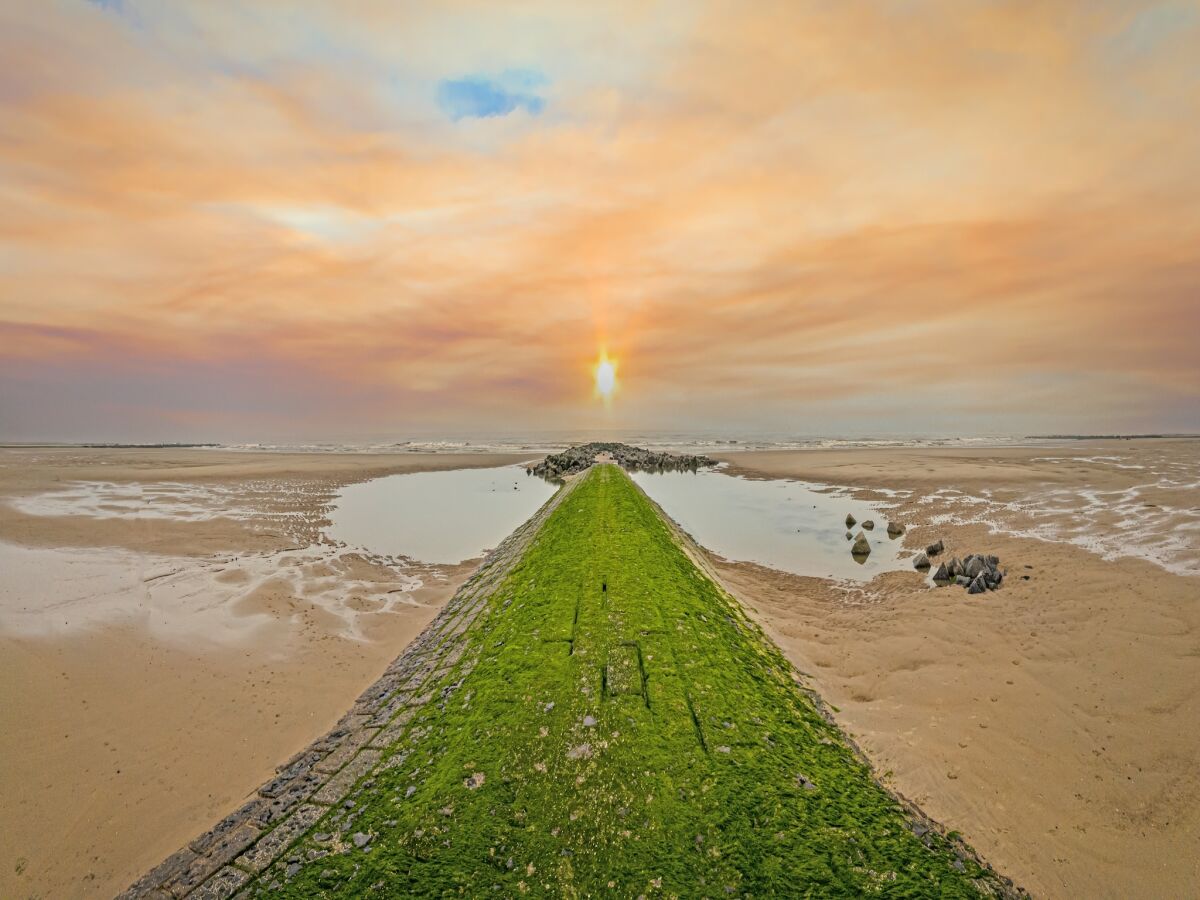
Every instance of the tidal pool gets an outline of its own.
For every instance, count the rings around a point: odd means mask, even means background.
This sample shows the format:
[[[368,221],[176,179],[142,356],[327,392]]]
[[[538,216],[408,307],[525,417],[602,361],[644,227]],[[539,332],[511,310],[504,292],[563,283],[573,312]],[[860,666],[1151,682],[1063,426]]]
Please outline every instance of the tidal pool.
[[[454,564],[477,557],[493,548],[534,513],[554,492],[556,487],[539,478],[529,478],[520,465],[494,468],[471,469],[391,475],[343,488],[336,497],[326,535],[331,539],[384,556],[399,556],[434,564]]]
[[[755,480],[704,469],[696,473],[634,473],[633,480],[701,545],[729,560],[750,562],[801,575],[841,579],[868,580],[881,572],[907,568],[910,564],[899,556],[901,540],[888,538],[886,514],[868,504],[848,498],[835,489],[793,481]],[[862,562],[851,555],[845,520],[848,512],[859,521],[874,520],[875,530],[865,532],[873,550]],[[855,525],[852,531],[857,534],[861,526]]]

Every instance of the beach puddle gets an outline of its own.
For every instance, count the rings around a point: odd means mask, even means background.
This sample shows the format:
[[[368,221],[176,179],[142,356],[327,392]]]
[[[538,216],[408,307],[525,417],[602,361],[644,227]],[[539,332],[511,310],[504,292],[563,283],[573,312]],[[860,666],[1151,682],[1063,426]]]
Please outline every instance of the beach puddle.
[[[215,556],[201,559],[150,554],[107,548],[31,548],[0,542],[0,633],[31,637],[50,637],[109,625],[140,624],[160,640],[182,642],[192,647],[203,645],[238,645],[254,639],[261,629],[281,620],[294,620],[303,612],[323,611],[344,638],[363,639],[359,616],[413,605],[412,594],[423,585],[421,576],[409,569],[325,545],[276,553]]]
[[[866,581],[883,572],[911,568],[909,561],[900,557],[902,538],[890,539],[886,531],[887,517],[881,511],[832,487],[780,480],[754,480],[713,471],[691,473],[633,473],[633,480],[701,545],[729,560],[751,562],[800,575]],[[848,512],[859,522],[874,520],[874,531],[865,531],[873,552],[861,560],[852,556],[844,522]],[[857,524],[850,530],[857,536],[861,526]]]
[[[540,479],[528,477],[520,465],[494,468],[470,469],[391,475],[342,488],[334,499],[327,534],[330,539],[383,556],[402,557],[435,564],[455,564],[478,557],[496,546],[543,505],[555,492],[556,487]]]

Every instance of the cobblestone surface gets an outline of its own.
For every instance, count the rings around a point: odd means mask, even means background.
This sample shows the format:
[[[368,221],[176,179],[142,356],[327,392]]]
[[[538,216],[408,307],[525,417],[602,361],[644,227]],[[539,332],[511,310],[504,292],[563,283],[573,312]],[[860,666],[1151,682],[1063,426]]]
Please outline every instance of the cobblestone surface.
[[[426,630],[405,649],[328,734],[324,735],[277,769],[276,776],[261,787],[250,801],[151,870],[119,896],[120,900],[139,898],[230,898],[255,875],[282,880],[313,859],[287,853],[326,813],[337,811],[325,820],[329,843],[350,843],[356,791],[361,791],[384,756],[382,751],[396,743],[424,705],[444,703],[457,685],[443,683],[452,671],[458,682],[473,667],[473,660],[464,658],[463,636],[485,606],[492,593],[518,561],[546,519],[574,487],[570,482],[487,557],[477,572],[461,587]],[[385,765],[400,765],[404,759],[394,756]]]

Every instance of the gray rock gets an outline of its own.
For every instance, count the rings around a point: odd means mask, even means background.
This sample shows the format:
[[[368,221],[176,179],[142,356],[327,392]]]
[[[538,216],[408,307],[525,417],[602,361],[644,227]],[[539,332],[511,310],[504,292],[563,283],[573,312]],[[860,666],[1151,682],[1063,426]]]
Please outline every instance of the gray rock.
[[[961,586],[968,586],[972,581],[965,576],[960,574],[954,578],[954,584]]]
[[[993,567],[998,566],[1000,560],[998,556],[992,555],[986,556],[986,561],[989,565]]]
[[[857,520],[855,518],[851,513],[846,516],[845,523],[847,528],[851,528],[855,525]]]
[[[963,573],[962,562],[956,557],[951,559],[947,567],[947,572],[950,578],[953,578]]]
[[[938,581],[946,582],[950,581],[950,576],[948,572],[945,563],[942,563],[933,575],[933,580]]]
[[[875,523],[871,520],[865,520],[861,525],[862,529],[871,530],[875,527]]]
[[[805,790],[812,791],[817,790],[817,786],[802,773],[798,773],[796,776],[796,780],[798,785]]]
[[[973,580],[986,570],[986,565],[978,556],[971,556],[966,564],[964,568],[964,574],[969,578]]]
[[[569,448],[561,453],[549,455],[540,462],[526,467],[526,473],[552,480],[561,480],[564,475],[576,474],[589,468],[599,454],[607,454],[613,461],[629,471],[648,471],[652,472],[675,471],[696,471],[702,467],[716,466],[716,461],[705,456],[681,455],[649,450],[620,443],[594,442]]]
[[[363,848],[372,840],[372,836],[361,832],[356,832],[351,837],[352,841],[357,848]]]
[[[846,534],[846,539],[849,540],[853,540],[853,534],[851,531],[847,531]]]
[[[944,548],[943,540],[939,539],[938,541],[928,546],[925,551],[929,557],[935,556],[943,552]]]
[[[984,576],[981,574],[972,580],[968,588],[968,594],[979,594],[987,591],[987,586]]]
[[[913,564],[916,569],[929,569],[931,564],[925,552],[919,552],[913,561]]]
[[[865,556],[870,554],[871,550],[870,545],[864,533],[860,531],[852,547],[851,553],[856,556]]]
[[[889,522],[887,526],[887,531],[890,537],[895,537],[904,533],[904,527],[902,524],[895,522]]]

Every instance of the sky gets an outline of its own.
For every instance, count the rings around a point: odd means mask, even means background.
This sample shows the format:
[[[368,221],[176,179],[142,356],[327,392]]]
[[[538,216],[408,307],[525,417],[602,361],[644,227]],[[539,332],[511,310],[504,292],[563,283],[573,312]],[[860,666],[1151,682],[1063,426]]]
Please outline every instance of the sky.
[[[1084,433],[1200,430],[1200,2],[945,0],[571,3],[140,0],[0,0],[0,440],[274,440],[620,428],[818,435]],[[597,399],[592,374],[601,352],[618,365],[612,402]]]

